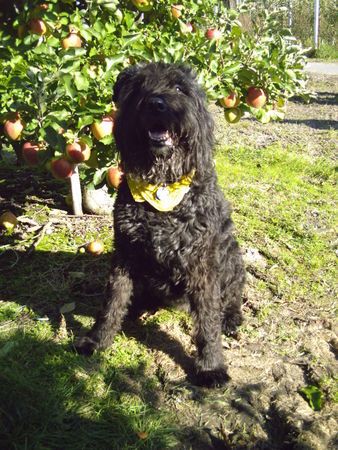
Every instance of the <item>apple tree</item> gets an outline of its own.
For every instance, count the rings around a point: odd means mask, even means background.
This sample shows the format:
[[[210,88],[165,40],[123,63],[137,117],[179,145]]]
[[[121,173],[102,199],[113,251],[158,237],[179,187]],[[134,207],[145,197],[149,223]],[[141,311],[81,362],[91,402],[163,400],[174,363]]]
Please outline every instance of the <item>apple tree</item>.
[[[115,106],[112,102],[112,89],[119,72],[131,64],[146,61],[184,62],[195,68],[209,100],[224,107],[225,120],[236,123],[244,114],[251,114],[263,123],[283,119],[286,99],[294,95],[307,96],[303,70],[305,52],[288,30],[282,27],[285,11],[281,8],[257,12],[253,0],[244,1],[238,10],[228,9],[225,2],[214,0],[183,0],[178,4],[162,0],[45,0],[14,0],[9,7],[1,8],[2,22],[0,29],[0,91],[1,141],[16,151],[18,159],[39,169],[50,170],[53,176],[71,180],[74,213],[82,214],[79,172],[82,184],[92,189],[107,183],[112,191],[119,183],[118,158],[113,137]]]

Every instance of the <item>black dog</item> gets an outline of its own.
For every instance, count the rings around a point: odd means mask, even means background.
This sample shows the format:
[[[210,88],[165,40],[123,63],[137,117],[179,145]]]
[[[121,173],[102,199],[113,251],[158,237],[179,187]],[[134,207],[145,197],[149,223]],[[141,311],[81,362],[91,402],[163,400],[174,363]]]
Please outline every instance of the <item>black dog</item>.
[[[114,87],[114,100],[119,107],[114,127],[115,138],[125,176],[119,188],[114,212],[115,228],[115,249],[111,279],[105,304],[89,334],[78,341],[77,349],[82,353],[92,353],[94,349],[107,348],[118,331],[131,303],[144,308],[163,305],[168,297],[172,300],[187,299],[195,321],[195,340],[198,352],[196,363],[197,383],[207,385],[220,385],[228,379],[222,353],[221,334],[233,332],[242,321],[241,308],[241,296],[245,278],[245,272],[239,246],[232,234],[231,209],[218,186],[211,153],[214,145],[213,121],[205,106],[205,96],[192,71],[185,66],[160,63],[131,66],[120,74]]]

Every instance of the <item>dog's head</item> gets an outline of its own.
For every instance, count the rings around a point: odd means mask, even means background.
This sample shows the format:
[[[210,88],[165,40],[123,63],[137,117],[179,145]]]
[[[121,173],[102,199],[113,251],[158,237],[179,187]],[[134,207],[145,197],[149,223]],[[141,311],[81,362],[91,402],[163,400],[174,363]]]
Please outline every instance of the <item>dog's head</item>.
[[[124,171],[138,175],[146,179],[150,182],[172,182],[194,170],[201,172],[208,168],[211,163],[211,152],[213,145],[213,121],[205,106],[205,95],[203,90],[197,82],[194,72],[188,66],[159,63],[152,63],[132,66],[120,73],[114,87],[114,101],[119,108],[114,126],[114,131],[117,147],[121,155],[121,160]]]

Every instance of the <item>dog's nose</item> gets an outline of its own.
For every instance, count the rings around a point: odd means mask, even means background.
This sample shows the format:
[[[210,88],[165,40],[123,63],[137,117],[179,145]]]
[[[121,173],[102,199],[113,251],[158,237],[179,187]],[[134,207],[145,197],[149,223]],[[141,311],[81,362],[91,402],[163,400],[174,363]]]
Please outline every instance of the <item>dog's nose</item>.
[[[158,97],[151,97],[148,99],[147,106],[149,111],[154,112],[164,112],[167,110],[167,106],[165,102],[162,98]]]

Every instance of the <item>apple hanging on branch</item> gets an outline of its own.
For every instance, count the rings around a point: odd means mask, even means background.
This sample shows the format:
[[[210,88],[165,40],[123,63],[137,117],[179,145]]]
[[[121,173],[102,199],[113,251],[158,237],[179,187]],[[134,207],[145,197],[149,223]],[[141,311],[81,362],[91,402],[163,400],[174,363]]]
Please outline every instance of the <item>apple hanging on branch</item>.
[[[38,154],[39,152],[44,150],[46,148],[41,144],[37,143],[28,141],[23,144],[22,149],[22,156],[25,162],[30,165],[37,166],[39,163]]]
[[[206,31],[205,35],[207,39],[212,40],[212,39],[219,40],[221,39],[223,35],[221,31],[217,29],[211,28]]]
[[[132,0],[132,2],[137,9],[142,12],[149,12],[153,7],[153,0]]]
[[[65,157],[59,157],[61,158],[56,158],[52,159],[51,164],[51,171],[54,177],[60,179],[66,179],[71,177],[73,173],[74,167],[72,163],[68,161]]]
[[[47,26],[45,22],[43,20],[39,19],[32,19],[30,22],[29,31],[31,34],[35,34],[41,36],[47,33]]]
[[[8,120],[5,122],[4,127],[4,132],[7,137],[13,140],[18,140],[21,136],[21,134],[25,126],[25,124],[20,118],[20,113],[16,112],[17,113],[10,114]]]
[[[66,145],[66,154],[69,160],[74,163],[81,163],[89,160],[91,155],[91,150],[87,143],[81,140],[79,140],[74,142]]]
[[[267,100],[267,96],[265,91],[261,88],[255,86],[251,86],[248,90],[247,103],[250,106],[257,108],[263,107],[266,104]]]
[[[91,130],[94,136],[97,140],[100,140],[107,136],[112,135],[113,131],[114,124],[114,120],[112,116],[104,116],[100,122],[94,122],[91,126]]]
[[[183,6],[184,5],[172,5],[171,7],[171,11],[173,18],[177,20],[178,18],[182,16]]]
[[[219,99],[219,103],[225,108],[233,108],[238,106],[240,102],[240,97],[233,92],[231,90],[229,94],[227,97],[224,97]]]
[[[121,182],[123,177],[123,173],[120,167],[118,166],[113,166],[108,169],[106,173],[106,181],[108,185],[108,186],[112,187],[116,189],[118,188]]]
[[[227,122],[231,124],[237,123],[241,118],[242,116],[242,112],[240,108],[232,108],[230,109],[225,109],[224,111],[224,115]]]
[[[63,49],[74,48],[81,48],[82,44],[82,42],[81,38],[78,34],[78,31],[73,29],[72,29],[67,37],[62,40],[61,44]]]

